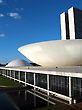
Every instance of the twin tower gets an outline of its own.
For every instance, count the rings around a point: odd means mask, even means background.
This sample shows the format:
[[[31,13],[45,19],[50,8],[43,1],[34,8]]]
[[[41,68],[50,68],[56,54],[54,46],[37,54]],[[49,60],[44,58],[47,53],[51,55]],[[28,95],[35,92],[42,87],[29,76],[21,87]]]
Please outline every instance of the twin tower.
[[[82,39],[82,10],[74,8],[75,7],[70,7],[72,8],[68,9],[68,12],[64,12],[60,15],[61,29],[61,38],[62,40],[71,39]]]

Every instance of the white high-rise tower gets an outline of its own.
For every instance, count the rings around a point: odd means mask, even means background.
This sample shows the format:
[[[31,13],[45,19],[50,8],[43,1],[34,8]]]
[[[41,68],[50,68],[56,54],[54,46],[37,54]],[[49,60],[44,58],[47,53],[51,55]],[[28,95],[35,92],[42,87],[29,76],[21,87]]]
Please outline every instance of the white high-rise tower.
[[[67,13],[65,12],[64,12],[60,15],[61,29],[61,38],[62,40],[71,39],[82,39],[82,10],[77,9],[73,7],[70,8],[70,10],[69,8]]]

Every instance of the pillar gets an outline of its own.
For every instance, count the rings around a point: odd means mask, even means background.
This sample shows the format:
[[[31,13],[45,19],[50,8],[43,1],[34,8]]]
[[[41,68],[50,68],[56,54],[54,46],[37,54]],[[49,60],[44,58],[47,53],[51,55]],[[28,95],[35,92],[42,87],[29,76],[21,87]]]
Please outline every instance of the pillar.
[[[19,70],[18,74],[19,84],[20,82],[20,72]]]
[[[14,72],[14,82],[15,80],[15,70]]]
[[[36,85],[36,81],[35,72],[34,75],[34,86]],[[34,87],[34,91],[36,88]]]
[[[2,73],[2,68],[0,71],[1,76],[2,75],[4,75],[3,71]]]
[[[69,97],[71,97],[71,77],[69,75]],[[72,103],[70,99],[69,104],[71,104]]]
[[[11,78],[11,69],[10,71],[10,80]]]
[[[47,74],[47,90],[48,90],[47,94],[49,95],[49,74]]]
[[[6,77],[8,77],[8,69],[7,72]]]
[[[26,71],[25,73],[25,87],[26,85]]]

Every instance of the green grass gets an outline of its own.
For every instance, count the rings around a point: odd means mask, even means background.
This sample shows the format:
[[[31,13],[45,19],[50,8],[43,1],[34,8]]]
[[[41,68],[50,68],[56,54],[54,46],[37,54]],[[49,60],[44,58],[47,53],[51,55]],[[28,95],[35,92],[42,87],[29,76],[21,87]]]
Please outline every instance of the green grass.
[[[0,75],[0,87],[19,87],[23,85],[21,84],[17,83],[19,82],[14,82],[14,80],[11,80],[5,77]]]

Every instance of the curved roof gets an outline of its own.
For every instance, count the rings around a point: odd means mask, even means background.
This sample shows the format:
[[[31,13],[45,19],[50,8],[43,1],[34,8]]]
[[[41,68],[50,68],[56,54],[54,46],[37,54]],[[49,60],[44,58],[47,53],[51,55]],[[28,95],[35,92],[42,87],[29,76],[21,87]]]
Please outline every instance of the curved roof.
[[[77,66],[82,65],[82,41],[81,39],[78,39],[74,40],[55,40],[42,42],[36,43],[31,44],[23,46],[18,49],[21,53],[31,61],[40,65],[49,67],[62,66]]]
[[[27,66],[31,65],[31,64],[24,60],[16,59],[14,60],[13,60],[6,65],[6,67],[12,67],[15,66],[13,67],[20,66]]]

